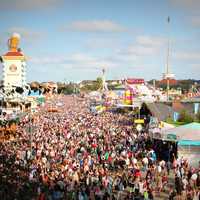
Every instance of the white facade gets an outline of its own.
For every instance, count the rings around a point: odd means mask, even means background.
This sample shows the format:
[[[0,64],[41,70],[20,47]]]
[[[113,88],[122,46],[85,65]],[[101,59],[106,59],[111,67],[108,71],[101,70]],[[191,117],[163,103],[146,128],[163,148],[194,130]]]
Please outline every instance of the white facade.
[[[23,60],[19,59],[11,60],[13,59],[3,59],[3,77],[2,77],[4,88],[7,89],[17,86],[18,87],[24,87],[26,84],[26,64]]]
[[[0,81],[3,81],[3,65],[0,61]]]

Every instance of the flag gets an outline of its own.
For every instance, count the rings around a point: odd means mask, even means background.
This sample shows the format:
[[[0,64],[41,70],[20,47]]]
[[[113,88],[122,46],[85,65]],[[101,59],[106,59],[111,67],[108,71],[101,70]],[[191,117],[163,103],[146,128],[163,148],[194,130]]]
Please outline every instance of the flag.
[[[194,103],[194,114],[197,114],[199,110],[199,103]]]

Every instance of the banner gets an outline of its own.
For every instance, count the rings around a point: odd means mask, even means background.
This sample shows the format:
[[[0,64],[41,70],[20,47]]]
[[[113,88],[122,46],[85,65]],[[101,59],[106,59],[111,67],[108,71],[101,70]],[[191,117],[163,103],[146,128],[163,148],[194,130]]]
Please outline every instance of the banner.
[[[175,112],[174,111],[173,119],[175,122],[178,121],[179,115],[179,113]]]
[[[199,103],[194,103],[194,114],[197,114],[199,110]]]
[[[137,124],[144,124],[144,119],[134,119],[134,123]]]

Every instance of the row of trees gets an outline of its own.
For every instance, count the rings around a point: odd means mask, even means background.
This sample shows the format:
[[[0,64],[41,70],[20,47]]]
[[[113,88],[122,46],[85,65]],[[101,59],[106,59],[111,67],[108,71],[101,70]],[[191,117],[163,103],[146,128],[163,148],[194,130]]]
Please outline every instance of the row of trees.
[[[67,94],[79,93],[80,91],[87,92],[92,91],[96,91],[102,88],[103,82],[101,77],[98,77],[96,80],[92,81],[85,81],[80,88],[80,85],[72,82],[68,83],[64,83],[58,82],[57,85],[57,91],[60,95],[60,93]],[[45,83],[33,82],[30,84],[30,88],[35,91],[40,90],[47,92],[49,91],[48,85]]]
[[[200,111],[195,115],[193,116],[188,112],[186,110],[182,110],[180,113],[178,120],[178,122],[188,123],[195,122],[193,121],[198,122],[200,123]]]
[[[102,78],[100,77],[99,77],[94,81],[92,81],[83,85],[81,88],[81,91],[85,92],[92,91],[96,91],[102,88],[103,82]]]
[[[58,83],[57,86],[57,90],[58,94],[68,94],[79,93],[80,91],[78,85],[74,83],[71,82],[67,84],[62,83]]]
[[[200,86],[200,80],[190,79],[186,80],[178,80],[174,81],[176,82],[175,84],[171,84],[170,87],[171,88],[172,88],[176,89],[181,88],[181,89],[183,92],[187,92],[191,89],[194,84],[195,86],[195,87],[199,88]],[[155,80],[155,83],[156,87],[160,87],[161,88],[166,89],[167,85],[163,83],[162,82],[162,81]],[[154,83],[154,80],[151,80],[147,83],[152,84]]]

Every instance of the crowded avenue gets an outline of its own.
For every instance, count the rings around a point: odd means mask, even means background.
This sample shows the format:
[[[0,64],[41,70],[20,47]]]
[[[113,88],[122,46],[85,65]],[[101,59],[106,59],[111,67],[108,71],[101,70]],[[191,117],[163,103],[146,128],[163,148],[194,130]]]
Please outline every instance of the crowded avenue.
[[[138,133],[133,124],[133,120],[128,113],[122,113],[114,111],[106,111],[99,114],[90,112],[88,100],[77,96],[56,96],[52,101],[56,104],[59,100],[61,107],[55,112],[49,112],[47,104],[45,105],[36,113],[21,120],[14,138],[10,140],[0,143],[0,200],[95,200],[130,199],[137,200],[170,199],[187,200],[199,200],[200,172],[200,168],[193,168],[189,166],[187,160],[173,158],[167,161],[161,160],[155,151],[156,145],[150,138],[148,134],[148,126]]]

